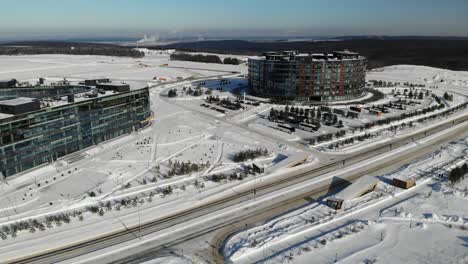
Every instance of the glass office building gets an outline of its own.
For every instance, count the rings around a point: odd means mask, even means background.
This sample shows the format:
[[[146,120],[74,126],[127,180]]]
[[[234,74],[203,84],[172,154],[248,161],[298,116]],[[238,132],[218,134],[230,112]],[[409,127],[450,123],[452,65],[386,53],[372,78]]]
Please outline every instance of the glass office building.
[[[7,177],[57,159],[63,156],[145,127],[149,124],[151,115],[149,100],[149,92],[148,88],[100,96],[93,98],[87,98],[76,102],[70,101],[46,107],[33,111],[14,115],[0,114],[0,172]],[[51,90],[47,90],[52,95],[56,94]],[[26,91],[20,92],[23,97]],[[69,91],[61,86],[65,92]],[[72,89],[81,89],[79,86]]]
[[[40,86],[22,87],[18,87],[0,88],[0,97],[4,98],[11,97],[13,98],[18,97],[27,97],[40,99],[45,98],[51,98],[59,96],[62,96],[70,94],[76,94],[88,92],[90,89],[90,87],[81,85],[62,85],[48,86],[42,85]]]
[[[271,52],[265,53],[263,58],[253,59],[249,59],[249,92],[254,95],[281,100],[322,101],[345,100],[355,98],[361,95],[365,86],[365,75],[367,64],[366,58],[356,53],[346,51],[329,54],[302,54],[292,51],[284,52]]]

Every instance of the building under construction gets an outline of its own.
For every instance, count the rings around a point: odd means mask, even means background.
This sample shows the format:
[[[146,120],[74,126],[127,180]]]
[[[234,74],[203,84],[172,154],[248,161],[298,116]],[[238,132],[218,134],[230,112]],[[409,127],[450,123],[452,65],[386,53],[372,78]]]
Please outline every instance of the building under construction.
[[[55,160],[66,155],[142,128],[148,125],[151,114],[149,100],[149,89],[145,88],[121,92],[117,91],[99,91],[95,88],[86,86],[62,86],[10,87],[0,92],[0,174],[7,177],[18,173]]]

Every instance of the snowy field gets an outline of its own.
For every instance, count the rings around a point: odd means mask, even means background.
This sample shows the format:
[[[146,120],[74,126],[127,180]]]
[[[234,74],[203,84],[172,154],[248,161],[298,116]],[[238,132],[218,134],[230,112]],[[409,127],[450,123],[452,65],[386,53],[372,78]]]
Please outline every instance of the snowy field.
[[[424,66],[404,65],[395,65],[373,70],[368,73],[366,78],[369,80],[379,80],[396,82],[405,82],[409,81],[413,83],[422,84],[439,87],[439,89],[449,90],[461,94],[468,95],[468,72],[460,71],[454,71]]]
[[[167,89],[181,85],[192,85],[197,79],[216,78],[226,75],[231,76],[231,72],[245,72],[246,66],[219,65],[185,62],[174,62],[169,60],[169,55],[156,53],[141,59],[83,56],[48,55],[5,57],[0,58],[0,79],[16,78],[21,81],[36,80],[41,76],[51,81],[65,77],[70,80],[79,80],[96,77],[105,77],[151,87],[151,108],[155,115],[151,127],[110,141],[63,158],[55,162],[18,175],[0,184],[0,236],[4,239],[0,243],[0,252],[4,253],[27,241],[34,247],[42,243],[33,243],[48,237],[64,242],[72,236],[74,240],[92,236],[96,234],[85,230],[99,230],[106,232],[125,227],[125,223],[133,223],[137,214],[139,221],[146,221],[186,206],[188,201],[200,199],[226,191],[242,182],[253,181],[265,175],[252,172],[249,168],[252,161],[267,167],[274,167],[276,155],[294,155],[298,150],[253,133],[240,126],[234,126],[216,118],[183,108],[183,103],[162,99],[161,94],[167,93]],[[265,148],[266,154],[256,158],[236,163],[232,157],[239,152]],[[155,81],[155,77],[167,77],[167,83]],[[233,83],[237,88],[239,81],[233,77]]]
[[[455,164],[459,166],[468,158],[468,137],[428,156],[416,161],[387,174],[379,176],[380,182],[376,190],[346,204],[344,210],[336,211],[327,206],[320,200],[271,219],[263,224],[233,235],[226,243],[223,252],[226,258],[233,263],[397,263],[466,263],[468,259],[466,252],[467,243],[468,209],[468,178],[454,186],[447,182],[447,170]],[[403,190],[390,185],[392,178],[404,176],[416,180],[416,188]]]
[[[263,131],[267,134],[289,141],[297,141],[319,151],[338,154],[356,152],[376,144],[420,130],[447,119],[467,114],[466,105],[448,116],[441,114],[468,103],[468,72],[458,72],[421,66],[400,65],[381,68],[370,71],[366,77],[368,81],[382,81],[393,85],[386,86],[371,87],[383,93],[384,98],[363,104],[352,104],[353,100],[333,103],[328,106],[337,118],[336,122],[331,123],[320,121],[321,125],[316,132],[304,129],[293,121],[289,123],[296,127],[293,133],[279,130],[278,125],[285,121],[271,120],[271,109],[275,109],[277,114],[281,112],[289,113],[290,119],[295,115],[303,116],[302,112],[309,111],[314,113],[309,115],[310,120],[323,118],[324,110],[319,106],[306,106],[298,103],[285,107],[265,104],[263,112],[257,111],[257,116],[245,119],[245,123],[254,130]],[[403,103],[404,110],[396,107],[385,107],[388,112],[382,112],[381,117],[369,111],[390,103],[394,104],[401,100],[412,103]],[[336,111],[351,112],[349,107],[358,107],[362,109],[357,119],[333,112]],[[366,127],[370,124],[389,119],[398,117],[404,114],[412,114],[416,112],[415,116],[408,117],[382,124],[378,124]],[[443,103],[443,107],[423,114],[422,110],[438,106]],[[445,92],[453,96],[453,100],[443,100]],[[436,102],[433,96],[437,96],[442,99],[440,103]],[[410,98],[408,94],[419,95]],[[342,135],[336,136],[339,131]],[[331,138],[320,139],[326,136]],[[368,94],[364,98],[369,98]],[[290,108],[295,108],[294,112]],[[305,119],[301,117],[301,122]]]
[[[212,76],[217,74],[217,70],[246,73],[246,69],[245,65],[238,66],[230,65],[223,65],[177,61],[170,61],[169,54],[163,53],[146,56],[138,59],[101,56],[91,56],[41,55],[15,56],[0,56],[0,79],[9,79],[14,78],[20,81],[24,81],[41,77],[48,78],[66,78],[71,80],[75,79],[100,78],[106,77],[115,80],[120,80],[130,82],[153,82],[155,78],[165,78],[169,81],[174,80],[178,77],[182,78]]]
[[[281,107],[266,103],[243,104],[243,109],[221,112],[213,109],[222,106],[212,104],[208,107],[201,106],[210,95],[234,100],[245,91],[247,66],[243,64],[239,66],[175,61],[169,59],[170,52],[146,51],[148,56],[139,59],[93,56],[44,55],[26,56],[0,56],[0,78],[34,82],[41,77],[51,82],[66,78],[72,81],[105,77],[118,81],[125,81],[136,87],[149,86],[154,119],[150,127],[68,156],[17,176],[0,183],[0,258],[18,254],[26,249],[31,252],[40,249],[46,239],[50,247],[93,237],[97,234],[115,231],[188,208],[195,203],[231,190],[238,185],[252,186],[258,180],[265,179],[281,165],[296,157],[305,157],[310,166],[320,161],[321,150],[333,153],[362,148],[390,136],[384,133],[372,140],[332,151],[320,145],[303,145],[310,133],[303,131],[291,134],[276,130],[265,117],[271,109]],[[349,217],[345,212],[337,214],[319,202],[275,219],[275,224],[267,223],[237,235],[228,242],[225,253],[228,259],[241,263],[248,263],[251,259],[261,260],[260,251],[273,262],[297,261],[301,263],[311,263],[311,258],[322,264],[336,257],[348,263],[358,263],[366,257],[387,260],[388,256],[378,254],[383,249],[394,252],[417,238],[430,241],[427,230],[440,233],[454,243],[466,243],[466,232],[458,228],[467,215],[453,210],[457,206],[466,211],[466,190],[461,187],[455,190],[440,180],[419,172],[429,170],[429,166],[445,166],[465,155],[466,141],[454,144],[433,156],[431,162],[425,160],[384,176],[378,190],[351,204],[349,208],[369,206],[376,200],[402,196],[402,204],[383,206],[381,215],[365,214],[361,217]],[[446,103],[448,108],[464,103],[466,99],[468,74],[411,66],[397,66],[371,72],[369,79],[421,82],[435,87],[431,92],[440,95],[445,91],[454,92],[454,101]],[[386,179],[403,172],[418,180],[418,187],[409,193],[419,195],[408,199],[408,205],[403,198],[408,194],[387,186]],[[164,256],[150,263],[191,263],[183,256]],[[263,154],[243,161],[234,161],[236,154],[251,150],[264,150]],[[401,134],[444,120],[440,118],[402,130]],[[441,248],[459,260],[464,246],[448,249]],[[345,242],[348,236],[357,238],[363,243],[347,248]],[[302,232],[311,238],[309,249],[303,248],[304,236],[295,235]],[[264,168],[267,173],[256,173],[250,168],[254,162]],[[431,98],[420,99],[422,108],[435,104]],[[194,96],[182,91],[189,89],[201,89],[202,95]],[[335,133],[339,129],[323,126],[321,133]],[[167,98],[169,89],[177,89],[178,97]],[[443,197],[451,196],[450,206],[442,207]],[[347,129],[356,124],[354,120],[343,120]],[[376,127],[366,131],[355,131],[359,133],[375,132],[384,127]],[[389,100],[391,89],[381,88],[389,97],[383,100]],[[364,114],[366,120],[376,120],[375,116]],[[327,225],[328,220],[337,221],[336,225]],[[436,248],[434,243],[427,243],[430,249]],[[316,225],[323,222],[324,226],[318,229]],[[421,196],[432,191],[428,198]],[[399,248],[391,248],[394,242]],[[341,217],[350,219],[341,222]]]

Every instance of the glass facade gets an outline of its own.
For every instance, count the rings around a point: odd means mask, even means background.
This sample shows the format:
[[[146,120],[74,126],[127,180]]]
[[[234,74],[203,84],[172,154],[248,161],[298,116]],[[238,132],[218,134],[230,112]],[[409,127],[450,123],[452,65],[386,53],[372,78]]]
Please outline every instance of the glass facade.
[[[40,86],[26,87],[4,88],[0,88],[0,97],[10,98],[21,97],[39,98],[38,99],[49,97],[66,96],[64,95],[83,93],[89,91],[91,87],[79,85],[58,85],[56,86]]]
[[[9,176],[51,161],[63,156],[139,129],[147,125],[151,116],[149,101],[149,91],[147,87],[143,89],[71,103],[59,106],[46,108],[36,111],[9,117],[0,120],[0,172],[5,176]]]
[[[285,100],[316,100],[320,101],[343,100],[354,98],[362,94],[365,83],[365,74],[367,63],[365,58],[355,53],[345,52],[336,52],[332,54],[308,54],[304,55],[293,52],[285,52],[281,53],[269,53],[265,54],[265,58],[257,59],[249,59],[249,88],[251,94],[261,96]]]

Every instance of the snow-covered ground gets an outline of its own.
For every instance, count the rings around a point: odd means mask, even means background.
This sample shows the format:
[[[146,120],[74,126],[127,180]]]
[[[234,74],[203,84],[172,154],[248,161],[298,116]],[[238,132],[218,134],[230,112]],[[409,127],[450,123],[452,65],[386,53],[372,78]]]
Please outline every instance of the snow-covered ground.
[[[417,84],[425,84],[428,86],[435,86],[435,89],[441,89],[448,90],[466,95],[468,95],[468,72],[460,71],[454,71],[424,66],[404,65],[395,65],[373,70],[367,73],[367,80],[377,80],[397,82],[411,82]]]
[[[468,159],[468,137],[430,155],[379,177],[381,181],[376,191],[369,193],[346,204],[344,210],[336,211],[325,205],[323,201],[318,201],[271,219],[265,223],[233,235],[225,244],[223,252],[228,260],[235,263],[251,263],[255,262],[278,263],[368,263],[365,261],[377,261],[374,263],[466,263],[468,259],[466,252],[467,243],[468,211],[468,178],[452,187],[447,181],[447,170],[455,164],[459,166]],[[391,186],[391,179],[403,176],[416,180],[416,187],[407,191]]]
[[[400,99],[405,99],[404,91],[418,94],[423,92],[423,98],[406,99],[417,103],[413,105],[405,105],[406,109],[387,108],[389,112],[379,116],[372,114],[367,110],[362,110],[357,120],[337,114],[338,120],[343,121],[343,128],[335,125],[325,125],[323,121],[319,130],[314,132],[298,129],[293,133],[287,133],[277,129],[278,123],[267,119],[272,108],[278,111],[285,111],[285,106],[269,105],[268,110],[257,114],[257,116],[247,119],[248,126],[255,130],[262,131],[272,136],[283,138],[289,141],[296,141],[308,144],[312,148],[319,151],[338,154],[357,152],[372,146],[416,131],[438,123],[447,119],[447,115],[430,118],[468,102],[468,72],[457,72],[421,66],[397,65],[369,71],[367,75],[367,80],[375,80],[395,84],[390,87],[373,87],[385,94],[385,98],[359,106],[364,108],[382,105],[390,102],[394,103]],[[414,113],[420,110],[438,105],[432,96],[433,94],[442,98],[446,92],[454,96],[452,101],[443,101],[445,107],[424,114],[420,112],[415,116],[393,121],[388,124],[377,125],[367,129],[360,129],[367,124],[399,116],[403,114]],[[350,105],[342,105],[338,102],[329,105],[330,108],[349,112]],[[325,134],[333,134],[333,139],[319,142],[318,137]],[[462,108],[450,117],[468,114],[467,108]],[[304,110],[314,108],[318,111],[319,107],[302,106],[300,103],[294,106]],[[334,135],[339,131],[345,131],[347,135],[338,137]],[[421,86],[412,88],[407,83]],[[363,139],[357,139],[361,136],[367,136]]]
[[[0,243],[0,252],[26,241],[40,240],[47,236],[77,238],[96,234],[93,232],[81,232],[92,226],[95,231],[118,229],[125,225],[121,217],[129,219],[149,219],[164,212],[168,213],[194,199],[200,199],[227,190],[241,182],[248,182],[264,176],[245,171],[244,167],[254,161],[267,167],[275,165],[274,159],[279,154],[292,156],[297,150],[274,141],[251,133],[239,126],[234,126],[180,107],[177,102],[167,102],[161,99],[160,94],[169,88],[181,85],[190,85],[196,79],[227,75],[229,71],[245,72],[247,66],[218,65],[199,63],[169,61],[169,55],[156,53],[141,59],[83,56],[48,55],[4,57],[0,59],[0,79],[16,78],[21,81],[28,80],[32,81],[42,77],[52,81],[65,77],[70,80],[79,80],[96,77],[104,77],[152,86],[151,93],[151,107],[155,117],[152,126],[140,131],[110,141],[63,158],[55,162],[15,176],[0,184],[0,235],[7,238]],[[268,150],[268,155],[244,162],[234,162],[232,156],[238,152],[262,147]],[[167,174],[176,164],[187,163],[199,165],[199,169],[175,175]],[[164,77],[177,82],[177,77],[192,80],[166,84],[155,82],[153,77]],[[34,225],[23,230],[11,231],[20,222],[31,224],[36,221]],[[225,179],[215,181],[210,178],[212,174],[227,175]]]
[[[146,261],[141,264],[189,264],[193,263],[192,261],[185,259],[181,257],[167,256],[163,257],[159,257],[152,260]]]
[[[97,78],[107,77],[116,80],[142,82],[153,82],[153,78],[165,78],[169,81],[174,80],[178,77],[184,78],[195,77],[212,76],[217,74],[217,70],[246,73],[247,69],[245,65],[238,65],[240,66],[176,61],[171,61],[168,54],[155,54],[136,59],[120,57],[68,55],[39,55],[17,56],[0,56],[0,79],[7,79],[14,78],[20,81],[35,79],[40,77],[49,78],[61,78],[65,77],[70,79]]]
[[[248,186],[262,180],[273,180],[278,157],[308,156],[308,166],[316,163],[320,157],[317,151],[297,143],[306,133],[292,135],[265,126],[266,121],[261,119],[274,105],[264,103],[224,114],[200,106],[206,96],[181,95],[175,98],[166,98],[167,90],[201,86],[204,91],[213,90],[212,95],[235,98],[230,92],[245,89],[247,68],[245,64],[237,66],[175,61],[169,61],[170,52],[147,51],[147,57],[139,59],[93,56],[42,55],[28,56],[0,56],[0,79],[16,78],[20,81],[35,82],[40,76],[54,82],[65,78],[72,81],[105,77],[139,86],[151,86],[151,106],[155,119],[150,127],[68,156],[0,183],[0,253],[11,256],[25,248],[33,249],[40,246],[42,241],[49,241],[50,247],[66,244],[73,240],[90,238],[101,232],[109,232],[169,214],[243,185]],[[362,250],[378,244],[382,228],[392,230],[414,219],[424,223],[424,228],[431,228],[436,232],[440,226],[433,223],[456,219],[447,215],[464,215],[447,210],[438,210],[436,201],[430,212],[421,211],[408,205],[396,216],[385,211],[378,217],[372,215],[343,222],[332,231],[324,231],[317,239],[325,239],[328,244],[311,249],[310,254],[301,251],[302,263],[309,263],[312,252],[319,251],[324,260],[335,256],[335,248],[346,248],[340,245],[328,247],[345,240],[333,238],[338,234],[344,233],[364,237],[359,245]],[[305,232],[321,221],[328,228],[327,221],[341,217],[323,204],[317,203],[276,219],[277,223],[265,230],[262,226],[238,241],[230,240],[235,245],[227,254],[233,260],[242,259],[244,255],[259,251],[259,244],[270,257],[275,252],[283,252],[285,247],[282,243],[268,251],[269,244],[299,232]],[[464,102],[465,75],[442,70],[421,68],[426,80],[414,75],[420,69],[411,65],[370,72],[370,79],[378,79],[424,81],[428,84],[440,86],[433,92],[458,91],[453,104]],[[385,183],[381,183],[381,191],[368,195],[351,205],[365,207],[377,199],[387,199],[392,191]],[[233,155],[239,152],[264,147],[269,154],[244,162],[233,162]],[[448,185],[440,184],[438,189],[434,187],[432,199],[436,199],[438,192],[467,200],[463,187],[447,194]],[[190,172],[174,176],[169,173],[177,164],[189,163],[199,166]],[[455,145],[451,151],[444,150],[439,158],[440,162],[460,158],[460,148]],[[184,263],[185,258],[164,256],[149,263]],[[255,175],[245,169],[253,162],[266,167],[267,173]],[[357,256],[358,249],[350,248],[338,258]],[[297,246],[286,250],[296,260],[300,260]],[[229,84],[221,86],[222,91],[216,90],[221,79],[231,80]],[[272,259],[279,262],[287,260],[282,253]],[[459,248],[455,246],[451,253],[459,258]],[[219,180],[212,180],[213,174],[227,176]],[[411,240],[397,238],[393,240],[404,244]],[[421,192],[429,188],[422,183],[417,190]],[[447,236],[459,229],[454,229],[442,235]],[[415,166],[414,177],[421,166]],[[27,228],[11,231],[27,224]],[[417,229],[407,229],[408,235]],[[431,165],[438,159],[434,155]],[[433,102],[422,100],[428,105]]]

